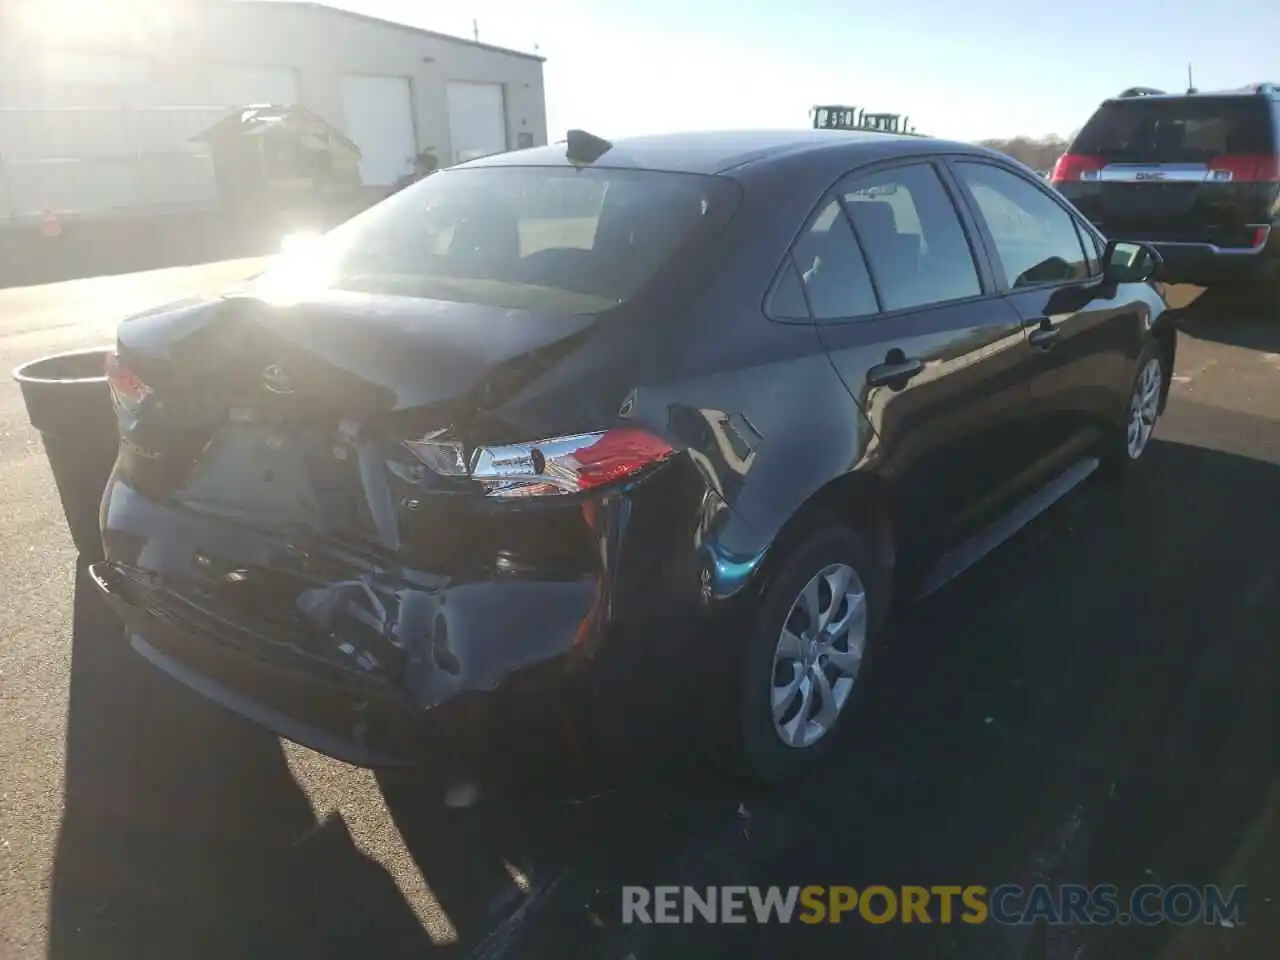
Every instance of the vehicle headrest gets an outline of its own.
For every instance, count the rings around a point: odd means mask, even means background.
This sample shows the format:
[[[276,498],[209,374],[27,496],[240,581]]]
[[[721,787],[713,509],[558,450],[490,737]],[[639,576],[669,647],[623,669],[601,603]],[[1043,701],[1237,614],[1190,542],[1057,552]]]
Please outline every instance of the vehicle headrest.
[[[871,237],[881,238],[899,233],[894,206],[884,201],[856,201],[848,205],[852,217],[859,232]]]

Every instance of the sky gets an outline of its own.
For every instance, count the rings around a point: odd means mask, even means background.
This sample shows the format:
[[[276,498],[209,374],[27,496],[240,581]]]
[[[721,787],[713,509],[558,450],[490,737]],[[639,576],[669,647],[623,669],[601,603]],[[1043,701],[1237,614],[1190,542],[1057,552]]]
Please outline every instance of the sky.
[[[544,55],[549,136],[554,140],[571,126],[610,136],[699,129],[783,128],[809,125],[808,109],[818,103],[837,103],[906,114],[921,132],[952,139],[1070,134],[1083,124],[1099,101],[1135,84],[1181,90],[1191,62],[1197,88],[1223,88],[1270,79],[1280,84],[1280,3],[1269,0],[1150,0],[1146,3],[1088,0],[1041,4],[1018,0],[888,0],[797,0],[793,2],[693,0],[330,0],[330,4],[470,38],[475,19],[482,41]]]

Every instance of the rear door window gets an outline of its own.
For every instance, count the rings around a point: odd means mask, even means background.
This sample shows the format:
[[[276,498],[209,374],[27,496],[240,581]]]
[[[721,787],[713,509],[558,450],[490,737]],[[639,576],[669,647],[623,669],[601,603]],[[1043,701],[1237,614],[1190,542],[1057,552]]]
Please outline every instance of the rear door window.
[[[968,298],[982,294],[981,284],[971,250],[957,212],[936,171],[929,163],[919,163],[852,178],[838,188],[844,201],[886,310],[899,310]]]
[[[1207,162],[1223,155],[1266,155],[1277,150],[1266,98],[1239,95],[1218,97],[1135,98],[1104,103],[1077,136],[1071,152],[1101,157],[1116,162],[1149,163],[1188,163]]]
[[[1017,288],[1085,279],[1091,273],[1074,217],[1041,187],[1011,172],[987,163],[955,162],[952,168],[970,194],[994,244],[997,256],[1009,286]]]

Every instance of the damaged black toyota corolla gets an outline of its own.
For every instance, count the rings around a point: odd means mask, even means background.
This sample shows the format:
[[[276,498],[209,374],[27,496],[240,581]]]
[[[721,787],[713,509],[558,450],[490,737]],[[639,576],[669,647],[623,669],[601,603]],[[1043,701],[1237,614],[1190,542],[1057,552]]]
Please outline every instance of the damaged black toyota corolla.
[[[689,680],[704,721],[688,725],[724,763],[777,780],[810,765],[848,725],[890,597],[928,593],[1098,468],[1121,475],[1143,454],[1166,397],[1176,341],[1152,278],[1159,258],[1143,245],[1109,243],[1030,171],[983,149],[914,137],[816,132],[682,135],[607,142],[574,133],[565,145],[508,153],[439,173],[386,200],[275,267],[242,293],[163,309],[123,322],[110,372],[123,442],[101,514],[107,561],[91,568],[143,656],[190,687],[285,736],[357,764],[411,763],[427,734],[516,695],[604,703],[601,691],[643,688],[655,714],[675,703],[666,683]]]

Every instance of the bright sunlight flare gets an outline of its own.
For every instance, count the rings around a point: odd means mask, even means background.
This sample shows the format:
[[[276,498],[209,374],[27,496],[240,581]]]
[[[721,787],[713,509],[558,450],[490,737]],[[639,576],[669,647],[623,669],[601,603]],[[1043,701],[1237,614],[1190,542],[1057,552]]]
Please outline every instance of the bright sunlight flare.
[[[141,43],[170,27],[175,4],[152,0],[18,0],[16,13],[19,29],[37,41],[60,42],[79,40],[100,40],[125,37]]]

